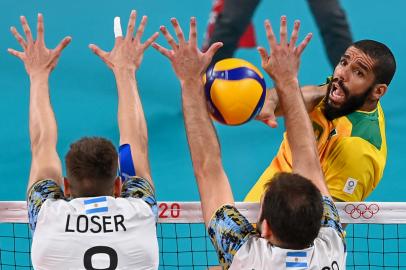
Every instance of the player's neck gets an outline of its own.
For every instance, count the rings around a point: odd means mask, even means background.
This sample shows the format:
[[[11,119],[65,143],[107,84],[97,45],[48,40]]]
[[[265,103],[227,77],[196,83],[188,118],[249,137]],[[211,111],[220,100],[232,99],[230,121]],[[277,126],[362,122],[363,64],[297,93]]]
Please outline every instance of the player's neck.
[[[369,100],[366,100],[364,104],[357,110],[361,111],[368,112],[374,111],[377,107],[378,102],[377,100],[373,101]]]

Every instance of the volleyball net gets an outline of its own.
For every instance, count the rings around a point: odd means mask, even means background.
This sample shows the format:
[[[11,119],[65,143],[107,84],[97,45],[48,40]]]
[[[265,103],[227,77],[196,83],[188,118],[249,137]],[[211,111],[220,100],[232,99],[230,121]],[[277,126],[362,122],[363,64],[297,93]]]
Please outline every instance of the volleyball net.
[[[406,203],[368,202],[366,203],[336,203],[342,222],[348,224],[346,228],[347,254],[347,269],[406,269]],[[203,221],[201,210],[199,202],[159,202],[159,220],[157,228],[158,240],[160,251],[160,269],[207,269],[218,264],[217,256],[208,237]],[[27,221],[27,212],[25,202],[0,202],[0,270],[21,270],[32,269],[30,257],[31,239],[31,234]],[[236,203],[237,208],[253,223],[257,221],[259,205],[255,203]]]

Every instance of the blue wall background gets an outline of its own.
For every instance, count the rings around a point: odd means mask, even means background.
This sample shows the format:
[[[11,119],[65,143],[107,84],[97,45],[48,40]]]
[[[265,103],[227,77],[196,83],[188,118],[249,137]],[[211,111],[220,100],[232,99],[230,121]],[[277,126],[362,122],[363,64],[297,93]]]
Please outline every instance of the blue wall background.
[[[144,14],[150,16],[145,37],[158,30],[161,24],[169,25],[170,17],[177,17],[183,26],[187,23],[190,16],[197,16],[198,30],[201,45],[212,1],[171,0],[163,1],[152,0],[122,1],[93,0],[83,1],[57,1],[1,0],[0,5],[0,190],[0,200],[24,200],[30,164],[30,155],[28,131],[28,110],[29,82],[22,63],[7,53],[7,48],[20,48],[9,31],[9,26],[16,25],[20,30],[19,15],[26,15],[31,25],[35,22],[37,12],[42,12],[45,18],[46,40],[48,46],[53,47],[67,34],[73,37],[72,43],[64,52],[56,69],[51,76],[51,96],[59,127],[58,151],[63,158],[71,142],[83,136],[105,136],[118,144],[118,131],[116,118],[117,102],[114,78],[105,65],[86,48],[89,43],[94,43],[107,50],[113,47],[113,16],[121,16],[124,27],[131,9],[137,9],[139,15]],[[179,85],[168,61],[152,48],[146,52],[143,63],[137,75],[141,95],[148,123],[151,166],[159,200],[199,200],[194,179],[182,120]],[[406,147],[403,141],[406,126],[405,97],[403,92],[405,87],[402,76],[406,69],[406,40],[403,35],[406,31],[406,23],[403,18],[406,2],[399,0],[387,1],[343,0],[355,40],[367,38],[383,41],[392,49],[397,59],[398,69],[392,84],[382,101],[386,116],[388,148],[388,159],[383,181],[368,199],[379,201],[405,201],[406,187],[403,183]],[[282,137],[283,125],[281,121],[278,129],[272,129],[254,121],[239,127],[217,126],[222,146],[223,160],[234,190],[236,200],[242,200],[247,192],[267,166],[278,149]],[[331,72],[316,26],[305,1],[287,0],[283,1],[262,1],[254,18],[259,44],[266,44],[263,22],[267,17],[277,26],[280,15],[286,14],[291,21],[296,18],[302,20],[302,38],[307,31],[316,34],[303,56],[300,75],[301,84],[320,84]],[[259,67],[260,63],[256,50],[240,50],[236,56],[249,60]],[[158,41],[166,44],[161,36]]]

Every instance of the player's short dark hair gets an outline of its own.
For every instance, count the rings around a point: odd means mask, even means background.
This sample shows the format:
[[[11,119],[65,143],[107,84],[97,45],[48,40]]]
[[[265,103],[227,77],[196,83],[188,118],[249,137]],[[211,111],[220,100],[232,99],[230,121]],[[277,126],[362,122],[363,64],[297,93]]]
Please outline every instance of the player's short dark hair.
[[[322,199],[321,194],[317,187],[307,179],[297,174],[291,173],[279,173],[273,177],[272,181],[266,184],[265,191],[262,203],[262,209],[260,221],[266,220],[276,238],[283,243],[284,248],[295,249],[303,249],[309,247],[317,236],[320,230],[323,211]]]
[[[77,196],[84,197],[88,197],[105,195],[109,195],[113,192],[114,181],[117,175],[118,161],[118,155],[114,146],[109,140],[99,137],[84,137],[70,145],[70,148],[65,158],[67,177],[70,182],[71,189],[74,189]]]
[[[351,45],[360,50],[372,58],[375,62],[373,67],[373,71],[376,77],[375,82],[379,84],[384,84],[389,85],[395,73],[396,69],[396,63],[395,58],[393,54],[389,48],[384,44],[377,41],[371,40],[359,40]]]

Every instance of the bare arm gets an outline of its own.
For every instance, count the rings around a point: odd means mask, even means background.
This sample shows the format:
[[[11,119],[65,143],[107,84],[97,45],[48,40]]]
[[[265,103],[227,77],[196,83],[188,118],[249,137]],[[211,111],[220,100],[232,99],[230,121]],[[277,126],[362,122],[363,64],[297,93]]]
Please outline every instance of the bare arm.
[[[262,109],[256,119],[263,122],[271,127],[277,127],[276,117],[285,116],[281,108],[278,95],[276,89],[274,88],[272,89],[267,89],[266,98]],[[321,86],[310,85],[301,87],[301,91],[303,96],[306,111],[310,113],[321,100],[325,97],[327,89],[326,85]]]
[[[114,73],[118,91],[118,122],[120,134],[120,144],[129,144],[131,148],[132,158],[137,175],[146,179],[152,184],[148,153],[148,138],[146,122],[138,90],[135,74],[141,63],[144,52],[158,36],[157,32],[144,43],[141,43],[141,37],[147,21],[147,16],[143,17],[135,37],[134,36],[134,31],[136,16],[136,12],[132,10],[128,25],[126,37],[117,36],[114,47],[111,52],[106,52],[102,50],[95,45],[91,44],[90,47],[94,53],[100,57]]]
[[[268,39],[271,49],[270,57],[264,48],[259,49],[262,60],[262,66],[272,78],[274,80],[281,107],[284,113],[288,140],[292,152],[293,166],[293,172],[297,173],[307,178],[315,184],[323,195],[330,196],[329,192],[325,183],[319,160],[312,126],[304,104],[297,77],[301,54],[311,38],[310,33],[305,39],[297,48],[295,44],[297,40],[300,22],[296,21],[289,44],[286,38],[287,35],[286,16],[281,16],[281,31],[280,44],[278,44],[269,21],[266,21],[265,25]]]
[[[50,50],[46,48],[44,40],[44,28],[42,15],[38,13],[37,36],[37,40],[33,40],[30,28],[25,17],[21,16],[21,22],[25,33],[26,39],[23,38],[17,31],[15,27],[11,27],[11,31],[23,48],[23,53],[9,48],[9,53],[21,59],[24,63],[25,67],[30,79],[30,96],[29,119],[29,128],[32,157],[30,175],[27,190],[38,181],[46,179],[52,179],[62,186],[62,171],[60,159],[56,150],[57,138],[57,126],[54,113],[51,104],[49,96],[49,85],[48,81],[50,73],[55,67],[62,51],[69,43],[71,38],[66,36],[55,49]]]
[[[168,50],[157,44],[153,44],[154,47],[170,60],[177,76],[181,82],[182,92],[183,111],[187,135],[194,171],[198,186],[202,205],[203,217],[207,227],[212,216],[218,208],[225,204],[234,204],[233,194],[223,167],[221,157],[220,147],[215,130],[209,116],[205,99],[203,86],[202,77],[214,54],[222,45],[221,43],[214,43],[205,54],[198,49],[196,39],[196,23],[195,18],[191,18],[190,25],[190,34],[189,41],[185,40],[183,33],[176,19],[170,19],[173,25],[180,44],[176,43],[165,27],[161,26],[161,30],[173,50]]]
[[[216,133],[208,112],[204,92],[202,80],[197,79],[192,81],[181,82],[182,88],[182,97],[184,117],[186,130],[192,161],[201,199],[205,223],[207,227],[212,216],[219,207],[226,204],[234,205],[234,199],[227,175],[224,170],[222,163],[220,147]]]

